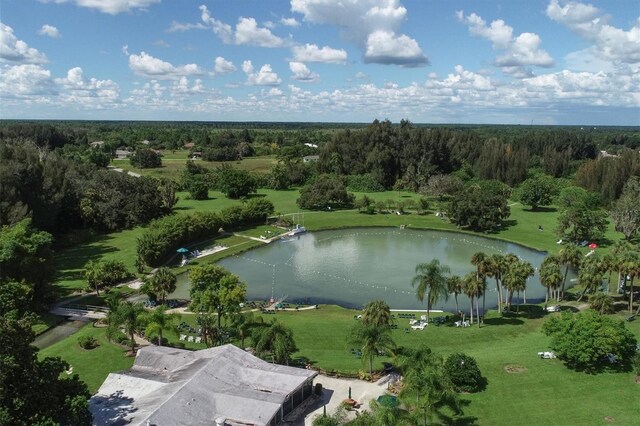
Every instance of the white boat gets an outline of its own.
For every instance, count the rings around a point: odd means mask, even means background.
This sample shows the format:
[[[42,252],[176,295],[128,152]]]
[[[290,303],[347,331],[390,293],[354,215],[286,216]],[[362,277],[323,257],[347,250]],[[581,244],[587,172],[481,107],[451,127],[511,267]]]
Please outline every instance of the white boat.
[[[306,232],[306,228],[297,224],[296,224],[295,228],[291,230],[288,234],[290,236],[294,236],[302,234]]]

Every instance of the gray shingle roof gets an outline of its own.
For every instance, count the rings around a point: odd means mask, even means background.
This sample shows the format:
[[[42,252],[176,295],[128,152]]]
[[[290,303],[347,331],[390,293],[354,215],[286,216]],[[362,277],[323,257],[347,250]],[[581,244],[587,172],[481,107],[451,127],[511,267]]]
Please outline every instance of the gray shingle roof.
[[[95,424],[125,424],[187,425],[206,424],[211,425],[217,417],[227,418],[227,424],[249,424],[262,425],[267,424],[293,392],[317,374],[312,371],[268,363],[232,345],[223,346],[197,351],[190,351],[172,348],[150,346],[139,349],[133,368],[121,373],[111,373],[90,402]]]

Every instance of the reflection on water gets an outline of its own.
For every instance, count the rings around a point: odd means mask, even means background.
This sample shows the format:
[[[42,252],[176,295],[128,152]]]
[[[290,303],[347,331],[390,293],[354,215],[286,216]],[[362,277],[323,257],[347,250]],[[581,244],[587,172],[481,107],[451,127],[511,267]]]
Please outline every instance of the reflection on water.
[[[248,283],[248,299],[268,299],[273,295],[277,298],[287,297],[288,302],[333,303],[350,307],[359,307],[374,299],[383,299],[394,309],[424,309],[424,305],[417,300],[411,284],[416,265],[436,258],[449,267],[452,274],[463,275],[475,269],[469,261],[474,253],[481,251],[488,255],[512,253],[530,262],[536,268],[536,275],[527,282],[527,301],[544,298],[544,288],[540,285],[537,270],[546,254],[514,244],[486,238],[456,233],[390,228],[365,228],[363,229],[327,231],[305,234],[290,240],[284,240],[235,256],[221,260],[219,264],[238,275]],[[497,305],[497,293],[494,280],[489,278],[486,299],[487,307]],[[185,274],[179,277],[178,289],[173,297],[188,297],[188,284]],[[447,302],[439,301],[433,309],[455,310],[455,303],[452,296]],[[468,306],[468,298],[459,295],[460,308]]]

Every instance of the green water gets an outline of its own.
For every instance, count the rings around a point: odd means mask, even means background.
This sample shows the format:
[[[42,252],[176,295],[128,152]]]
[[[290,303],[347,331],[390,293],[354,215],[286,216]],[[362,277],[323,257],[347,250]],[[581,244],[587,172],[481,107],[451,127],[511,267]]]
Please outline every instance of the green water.
[[[424,309],[425,305],[417,300],[411,284],[417,263],[430,261],[435,258],[451,268],[451,273],[462,276],[475,269],[469,261],[474,253],[481,251],[488,255],[512,253],[530,262],[536,269],[536,276],[530,278],[527,284],[527,302],[531,303],[544,297],[544,290],[538,281],[537,270],[546,254],[514,244],[492,239],[456,233],[390,228],[361,228],[357,229],[315,232],[263,246],[242,254],[221,260],[219,264],[236,274],[248,284],[248,299],[269,299],[272,295],[277,299],[286,297],[286,301],[308,303],[333,303],[348,307],[359,307],[374,299],[383,299],[394,309]],[[497,306],[497,293],[494,280],[489,278],[486,299],[487,307]],[[188,298],[188,278],[184,275],[179,276],[178,289],[171,297]],[[453,294],[448,301],[440,301],[432,309],[455,310]],[[464,296],[458,296],[461,309],[468,309],[468,299]]]

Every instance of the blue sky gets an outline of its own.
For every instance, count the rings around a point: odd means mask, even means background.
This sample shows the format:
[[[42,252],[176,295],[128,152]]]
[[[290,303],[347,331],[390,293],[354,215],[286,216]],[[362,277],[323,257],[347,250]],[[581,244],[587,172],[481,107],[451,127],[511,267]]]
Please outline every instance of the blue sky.
[[[369,122],[376,118],[398,121],[403,117],[417,123],[466,123],[640,125],[640,7],[637,0],[596,1],[534,0],[477,1],[441,0],[2,0],[0,7],[0,118],[279,121],[330,121]]]

